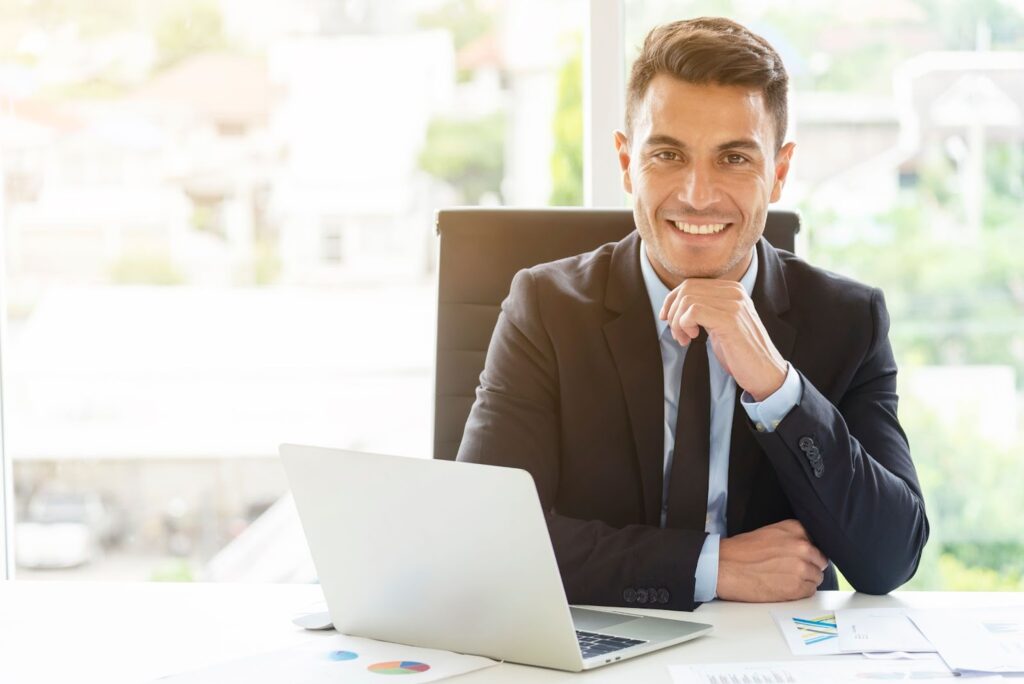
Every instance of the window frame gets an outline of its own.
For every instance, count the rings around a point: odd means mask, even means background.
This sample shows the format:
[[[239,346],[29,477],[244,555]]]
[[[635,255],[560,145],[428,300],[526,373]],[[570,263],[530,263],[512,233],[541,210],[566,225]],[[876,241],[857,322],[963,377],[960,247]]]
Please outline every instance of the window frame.
[[[2,381],[4,377],[3,360],[6,347],[6,300],[4,296],[6,279],[6,271],[0,267],[0,580],[10,580],[14,579],[13,490],[13,479],[11,465],[6,453],[5,442],[4,390]],[[0,240],[5,238],[5,227],[0,220]]]
[[[613,152],[612,131],[622,129],[625,104],[625,0],[589,0],[583,52],[583,175],[584,207],[622,207],[627,203],[616,156]]]

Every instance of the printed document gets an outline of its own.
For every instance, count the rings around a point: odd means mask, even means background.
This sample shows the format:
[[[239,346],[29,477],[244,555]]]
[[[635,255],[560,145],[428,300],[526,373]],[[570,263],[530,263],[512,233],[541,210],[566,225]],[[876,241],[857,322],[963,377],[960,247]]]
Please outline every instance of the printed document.
[[[950,670],[934,655],[927,659],[905,660],[872,660],[856,657],[840,657],[828,659],[810,660],[696,664],[668,666],[674,684],[764,684],[782,682],[790,684],[820,684],[825,681],[834,684],[863,684],[867,681],[921,680],[945,682],[953,682],[958,676]],[[997,678],[981,677],[970,682],[993,681]]]
[[[886,653],[901,652],[905,653],[934,652],[934,647],[909,618],[904,608],[868,608],[866,609],[840,609],[835,612],[839,651],[846,653]]]
[[[774,610],[770,612],[792,653],[799,656],[808,655],[827,655],[840,653],[835,612],[825,610],[811,611],[805,610]]]
[[[1018,607],[1012,608],[998,607],[994,608],[974,608],[950,610],[929,610],[909,611],[910,617],[921,631],[931,642],[950,669],[963,674],[989,673],[1024,674],[1024,609]]]

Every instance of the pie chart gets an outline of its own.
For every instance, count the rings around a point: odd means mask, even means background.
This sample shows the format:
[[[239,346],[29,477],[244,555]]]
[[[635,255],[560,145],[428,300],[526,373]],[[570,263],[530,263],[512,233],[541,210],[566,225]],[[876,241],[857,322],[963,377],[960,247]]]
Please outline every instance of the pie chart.
[[[428,664],[411,661],[391,661],[387,662],[377,663],[368,667],[369,671],[377,674],[392,675],[401,675],[414,674],[427,671],[431,668]]]

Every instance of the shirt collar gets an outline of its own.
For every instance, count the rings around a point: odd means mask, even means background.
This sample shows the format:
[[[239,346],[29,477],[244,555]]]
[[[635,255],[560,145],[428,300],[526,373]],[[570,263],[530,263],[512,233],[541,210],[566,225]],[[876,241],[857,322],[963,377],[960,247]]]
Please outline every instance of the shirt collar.
[[[640,244],[640,265],[645,286],[650,299],[654,317],[657,327],[659,338],[663,335],[668,326],[668,322],[661,320],[659,316],[663,304],[670,291],[668,287],[661,281],[649,259],[645,244],[641,239]],[[756,248],[752,247],[752,258],[747,270],[739,281],[749,296],[751,297],[758,270],[758,257]]]

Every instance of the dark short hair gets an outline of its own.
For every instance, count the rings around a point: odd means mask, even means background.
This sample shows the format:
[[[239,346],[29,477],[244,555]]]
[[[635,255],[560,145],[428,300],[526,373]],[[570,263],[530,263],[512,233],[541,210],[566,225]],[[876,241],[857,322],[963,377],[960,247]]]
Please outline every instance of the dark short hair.
[[[674,22],[656,27],[648,33],[639,56],[633,64],[627,87],[626,116],[626,132],[631,135],[634,118],[651,81],[657,74],[664,73],[691,84],[737,85],[757,88],[762,92],[767,111],[773,119],[777,152],[782,146],[787,127],[787,98],[788,76],[780,57],[767,41],[736,22],[724,18],[704,17]]]

